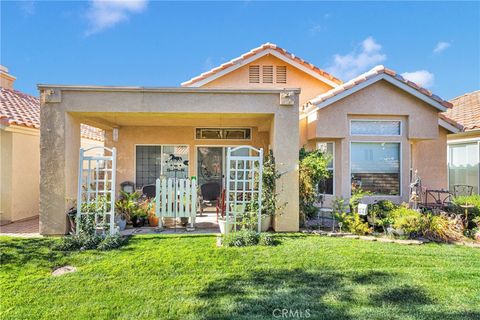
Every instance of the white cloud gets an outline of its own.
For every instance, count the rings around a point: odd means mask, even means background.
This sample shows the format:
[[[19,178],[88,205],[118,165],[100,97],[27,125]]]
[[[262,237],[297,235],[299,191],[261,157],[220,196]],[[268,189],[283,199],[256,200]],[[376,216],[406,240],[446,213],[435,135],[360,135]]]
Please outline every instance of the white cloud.
[[[310,35],[314,35],[320,33],[323,29],[321,25],[317,23],[313,23],[309,29],[309,31]]]
[[[358,48],[356,48],[351,52],[345,55],[335,54],[333,58],[333,64],[326,69],[331,74],[344,80],[349,80],[368,70],[370,68],[386,60],[387,56],[382,51],[382,46],[378,43],[370,36],[364,40]]]
[[[36,6],[36,5],[35,1],[31,1],[25,0],[24,1],[20,1],[20,8],[25,16],[30,16],[34,14],[35,14]]]
[[[428,88],[429,87],[433,86],[434,82],[434,74],[426,70],[417,70],[419,71],[408,72],[402,73],[401,76],[419,85],[420,86]]]
[[[445,50],[452,45],[448,42],[440,41],[442,42],[438,42],[433,50],[433,53],[440,53]]]
[[[121,22],[128,20],[130,14],[139,13],[143,11],[147,6],[148,0],[91,0],[89,8],[87,12],[87,17],[90,26],[86,33],[88,35],[96,33],[112,27]]]

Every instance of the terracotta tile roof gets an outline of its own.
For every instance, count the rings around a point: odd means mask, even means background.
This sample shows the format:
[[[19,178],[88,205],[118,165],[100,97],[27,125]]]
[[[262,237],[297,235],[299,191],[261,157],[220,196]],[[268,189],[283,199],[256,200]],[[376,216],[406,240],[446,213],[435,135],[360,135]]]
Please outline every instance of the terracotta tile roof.
[[[187,81],[182,83],[182,86],[189,86],[197,82],[205,79],[214,75],[219,72],[237,64],[241,63],[245,60],[263,51],[270,49],[275,51],[294,61],[311,70],[323,77],[328,79],[333,82],[337,84],[341,84],[343,82],[341,80],[320,69],[314,65],[281,48],[274,44],[270,43],[265,43],[258,47],[253,49],[246,53],[223,64]]]
[[[399,74],[392,70],[387,68],[381,65],[375,67],[369,71],[338,86],[310,100],[309,103],[316,105],[323,102],[368,80],[380,74],[386,74],[402,82],[412,88],[416,90],[426,96],[434,100],[442,105],[447,108],[451,108],[452,104],[449,102],[444,100],[430,91],[420,86],[415,83],[404,78]]]
[[[480,129],[480,90],[472,92],[463,95],[450,100],[454,107],[446,111],[443,115],[449,118],[454,120],[463,125],[465,131]]]
[[[38,129],[40,128],[40,106],[39,99],[19,91],[0,87],[0,121],[4,121],[10,125],[14,125]],[[104,132],[103,130],[82,124],[81,127],[81,136],[88,139],[100,141],[104,141]]]

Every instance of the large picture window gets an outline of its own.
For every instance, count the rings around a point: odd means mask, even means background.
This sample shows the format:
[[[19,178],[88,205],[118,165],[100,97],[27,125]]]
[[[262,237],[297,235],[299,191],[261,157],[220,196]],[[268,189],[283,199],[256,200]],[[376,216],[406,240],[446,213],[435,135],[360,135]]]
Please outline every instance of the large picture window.
[[[376,195],[400,195],[400,143],[385,143],[355,142],[351,144],[351,180],[352,190],[355,188],[361,188],[362,190],[371,192]]]
[[[479,144],[476,142],[472,143],[452,144],[448,145],[449,159],[449,185],[450,190],[453,190],[454,185],[466,185],[473,186],[473,192],[478,194],[479,188]]]
[[[334,142],[322,142],[317,144],[317,149],[321,151],[325,154],[329,156],[331,159],[327,165],[327,169],[329,172],[329,177],[319,183],[318,190],[319,194],[334,195]]]
[[[136,167],[136,181],[135,181],[137,189],[141,189],[145,185],[155,184],[156,179],[162,176],[169,178],[177,177],[178,178],[186,178],[190,175],[188,171],[189,161],[188,146],[178,145],[136,145],[136,157],[135,161]]]

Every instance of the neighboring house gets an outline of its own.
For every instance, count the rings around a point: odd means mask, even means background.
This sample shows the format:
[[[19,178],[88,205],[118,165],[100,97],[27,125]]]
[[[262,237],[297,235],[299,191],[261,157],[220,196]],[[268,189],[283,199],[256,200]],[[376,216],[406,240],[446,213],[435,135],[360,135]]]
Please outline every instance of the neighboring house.
[[[275,218],[274,227],[276,231],[297,231],[299,227],[298,188],[298,152],[301,145],[310,149],[321,148],[331,153],[334,159],[329,167],[332,177],[322,191],[329,194],[327,204],[336,196],[350,197],[353,184],[371,192],[379,199],[387,198],[396,202],[409,201],[409,184],[414,170],[421,176],[424,185],[434,188],[446,188],[448,184],[446,157],[447,134],[460,131],[452,122],[438,115],[450,108],[451,104],[381,65],[346,83],[273,44],[268,43],[182,84],[183,88],[162,88],[50,85],[39,85],[42,107],[42,123],[41,234],[57,234],[65,232],[65,220],[66,198],[75,198],[78,166],[80,123],[90,124],[106,130],[105,146],[117,149],[117,185],[124,181],[135,181],[137,189],[154,182],[156,177],[171,174],[164,169],[162,159],[171,154],[178,155],[189,160],[188,175],[197,177],[200,184],[212,178],[212,171],[219,181],[225,171],[225,147],[245,144],[273,151],[281,175],[278,183],[279,201],[286,204],[283,214]]]
[[[37,98],[13,89],[15,78],[9,74],[7,68],[0,66],[0,162],[0,220],[1,224],[27,219],[39,215],[40,150],[40,104]],[[87,126],[82,126],[82,137],[81,142],[83,146],[103,145],[103,131]]]
[[[463,126],[463,131],[455,134],[448,135],[448,155],[449,177],[449,185],[452,190],[454,185],[468,185],[473,186],[473,192],[478,194],[480,183],[480,120],[480,91],[477,91],[465,94],[450,101],[454,106],[446,112],[445,115],[459,123]]]

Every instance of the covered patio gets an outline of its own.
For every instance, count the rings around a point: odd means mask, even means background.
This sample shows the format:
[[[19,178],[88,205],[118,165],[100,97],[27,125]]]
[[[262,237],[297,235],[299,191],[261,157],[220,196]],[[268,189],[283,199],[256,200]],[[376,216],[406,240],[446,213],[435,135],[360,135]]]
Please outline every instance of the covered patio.
[[[194,177],[200,185],[214,182],[221,186],[225,171],[225,160],[226,148],[241,145],[248,145],[265,151],[272,150],[282,176],[279,182],[280,200],[288,205],[275,220],[273,226],[276,231],[298,231],[298,174],[297,169],[298,147],[298,90],[227,90],[211,89],[73,86],[39,85],[41,93],[41,120],[43,124],[41,134],[41,185],[40,234],[65,234],[67,226],[65,212],[72,204],[72,199],[76,199],[80,141],[80,124],[84,123],[105,130],[105,147],[116,149],[116,190],[117,196],[123,182],[131,182],[137,191],[161,177],[172,178],[174,174],[184,178]],[[167,169],[166,163],[168,159],[180,160],[185,165],[182,172],[173,172]]]

